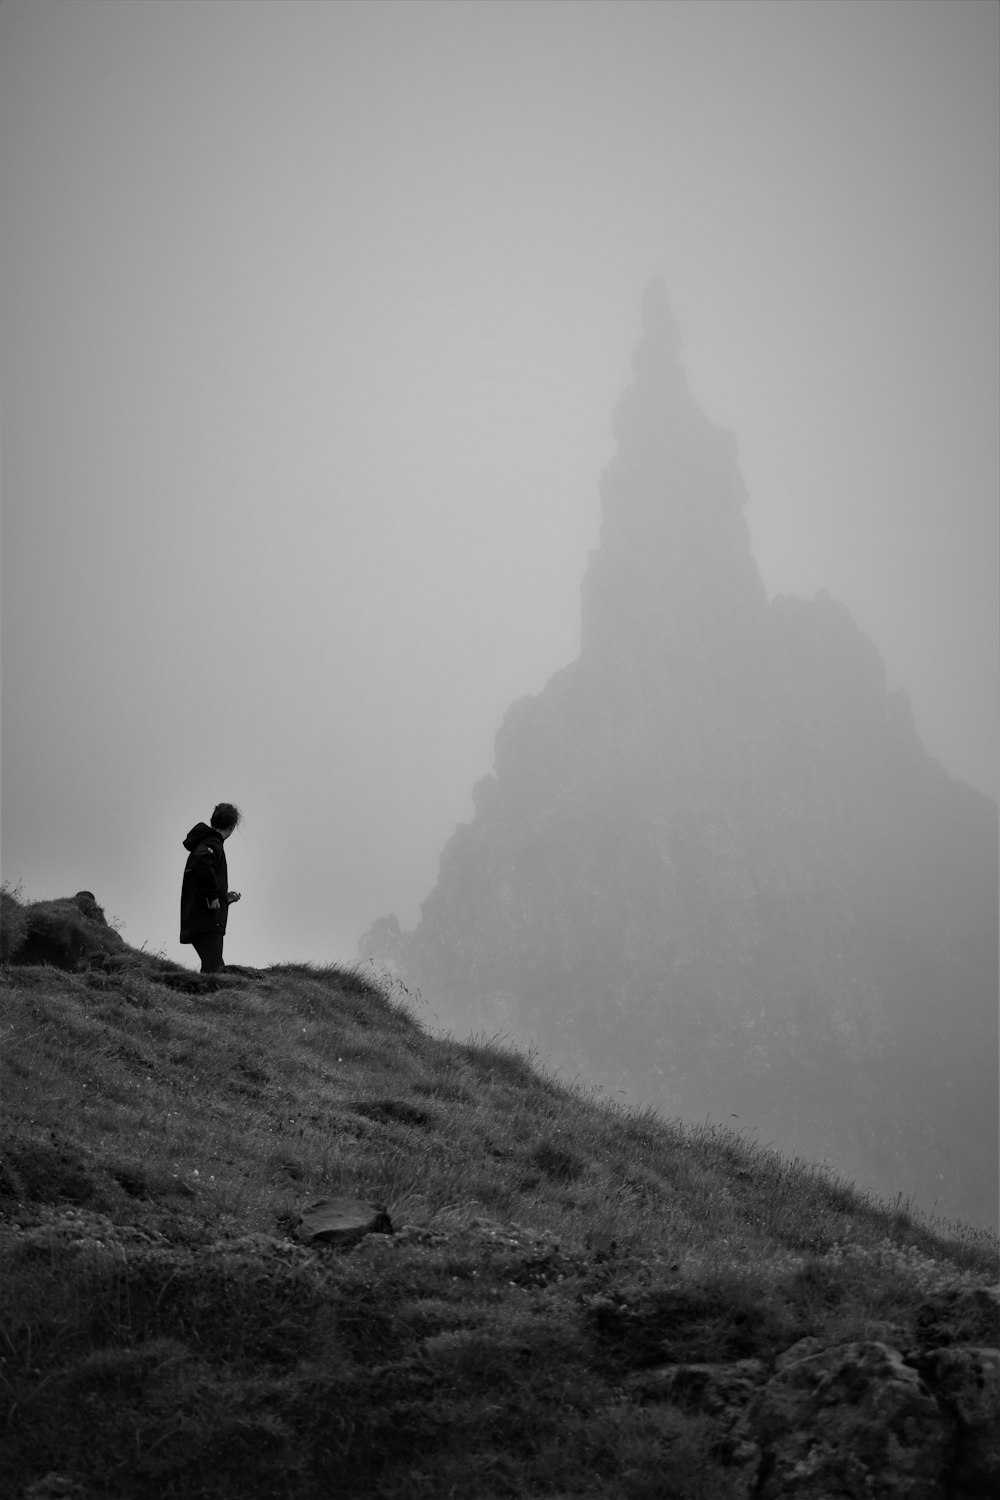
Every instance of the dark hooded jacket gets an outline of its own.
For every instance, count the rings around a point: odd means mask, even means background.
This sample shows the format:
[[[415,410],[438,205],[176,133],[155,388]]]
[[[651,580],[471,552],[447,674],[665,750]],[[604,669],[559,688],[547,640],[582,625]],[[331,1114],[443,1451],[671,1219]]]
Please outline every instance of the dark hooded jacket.
[[[180,943],[188,943],[203,933],[225,933],[228,913],[228,871],[222,835],[205,822],[199,822],[182,842],[189,853],[182,880],[180,923]],[[219,902],[219,909],[210,909],[208,903],[217,898]]]

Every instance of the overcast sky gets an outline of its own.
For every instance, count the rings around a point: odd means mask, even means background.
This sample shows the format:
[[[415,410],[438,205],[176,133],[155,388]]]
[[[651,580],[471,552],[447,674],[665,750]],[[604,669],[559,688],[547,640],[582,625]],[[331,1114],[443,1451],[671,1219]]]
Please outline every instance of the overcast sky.
[[[996,796],[998,643],[998,5],[993,3],[746,3],[298,3],[294,0],[3,0],[2,80],[3,875],[33,899],[91,888],[131,942],[195,962],[176,942],[183,834],[221,798],[242,804],[246,824],[227,846],[232,884],[245,894],[230,923],[229,960],[353,959],[361,931],[390,910],[412,927],[454,824],[468,818],[504,709],[577,654],[580,581],[598,533],[600,472],[612,455],[611,411],[628,380],[644,285],[664,275],[696,396],[739,441],[754,552],[770,592],[834,594],[881,649],[890,686],[908,689],[924,744],[955,775]]]

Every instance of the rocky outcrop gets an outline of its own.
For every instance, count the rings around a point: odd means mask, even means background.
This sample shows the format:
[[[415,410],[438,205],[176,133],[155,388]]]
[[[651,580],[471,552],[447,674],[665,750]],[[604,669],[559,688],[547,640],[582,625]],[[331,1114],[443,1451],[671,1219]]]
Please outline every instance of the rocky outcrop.
[[[474,788],[475,815],[444,847],[438,881],[412,934],[380,918],[360,947],[420,990],[441,1026],[503,1034],[534,1043],[555,1066],[675,1117],[731,1119],[787,1153],[821,1161],[885,1195],[913,1195],[924,1209],[995,1223],[997,1168],[997,806],[950,776],[923,750],[904,694],[888,692],[879,651],[832,598],[768,600],[751,552],[734,440],[702,414],[682,375],[677,329],[658,283],[647,294],[634,380],[614,415],[618,451],[602,481],[602,534],[583,581],[581,651],[542,691],[511,706],[497,734],[494,772]]]
[[[847,1344],[803,1352],[793,1349],[779,1361],[779,1368],[751,1405],[746,1424],[762,1454],[756,1493],[764,1500],[823,1500],[834,1494],[880,1497],[884,1500],[940,1500],[952,1445],[950,1423],[915,1370],[904,1363],[898,1351],[880,1342]]]
[[[665,1402],[705,1416],[715,1424],[719,1456],[727,1467],[731,1500],[822,1500],[863,1496],[878,1500],[978,1500],[1000,1487],[1000,1350],[958,1347],[930,1351],[919,1362],[880,1340],[828,1345],[808,1336],[780,1355],[769,1373],[760,1360],[744,1359],[731,1364],[678,1364],[642,1371],[625,1382],[630,1398],[644,1403]]]

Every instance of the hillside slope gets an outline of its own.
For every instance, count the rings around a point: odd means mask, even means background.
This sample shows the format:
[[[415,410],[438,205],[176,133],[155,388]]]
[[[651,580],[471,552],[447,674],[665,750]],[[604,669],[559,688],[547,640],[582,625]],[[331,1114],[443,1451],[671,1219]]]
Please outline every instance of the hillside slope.
[[[439,1040],[425,1033],[411,999],[357,972],[294,966],[206,978],[124,947],[87,971],[9,965],[0,976],[3,1130],[0,1166],[0,1450],[7,1494],[33,1500],[138,1497],[510,1497],[709,1500],[854,1494],[972,1500],[1000,1474],[994,1400],[1000,1375],[996,1241],[978,1230],[927,1223],[725,1130],[685,1127],[624,1109],[543,1075],[501,1040]],[[383,1205],[389,1220],[346,1251],[310,1241],[299,1221],[308,1204],[340,1193]]]

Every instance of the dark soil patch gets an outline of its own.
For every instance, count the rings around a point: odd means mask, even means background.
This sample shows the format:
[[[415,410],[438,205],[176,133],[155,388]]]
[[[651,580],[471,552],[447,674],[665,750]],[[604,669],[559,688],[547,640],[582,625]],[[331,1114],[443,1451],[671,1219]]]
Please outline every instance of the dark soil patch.
[[[765,1358],[794,1340],[794,1332],[748,1286],[735,1282],[726,1285],[689,1287],[657,1287],[635,1293],[613,1293],[597,1299],[590,1312],[592,1330],[604,1360],[619,1371],[638,1370],[668,1363],[733,1361],[746,1358]]]
[[[98,1186],[88,1172],[81,1158],[70,1149],[43,1143],[28,1143],[7,1148],[0,1163],[0,1195],[29,1202],[54,1203],[65,1201],[81,1205],[93,1202],[99,1195]]]
[[[920,1305],[916,1312],[915,1325],[919,1345],[924,1350],[956,1345],[1000,1347],[1000,1304],[995,1297],[982,1289],[956,1290],[939,1293]]]
[[[418,1127],[430,1125],[435,1117],[430,1112],[403,1100],[384,1099],[375,1101],[356,1101],[351,1106],[357,1114],[378,1123],[396,1123]]]

